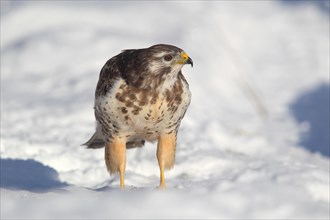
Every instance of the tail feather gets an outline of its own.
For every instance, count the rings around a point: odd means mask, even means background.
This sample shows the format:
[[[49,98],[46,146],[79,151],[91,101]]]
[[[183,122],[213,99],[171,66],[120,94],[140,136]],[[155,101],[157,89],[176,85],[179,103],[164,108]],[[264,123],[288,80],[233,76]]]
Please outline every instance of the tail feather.
[[[87,148],[94,149],[101,148],[105,146],[105,142],[101,131],[99,128],[100,127],[97,127],[96,131],[93,135],[86,143],[82,144],[83,145],[87,146]]]
[[[104,137],[101,130],[101,126],[98,124],[97,123],[96,131],[93,135],[86,143],[82,144],[83,146],[87,146],[88,149],[96,149],[105,147],[105,142]],[[145,140],[138,138],[127,142],[126,144],[126,148],[128,149],[140,147],[144,146],[145,142]]]

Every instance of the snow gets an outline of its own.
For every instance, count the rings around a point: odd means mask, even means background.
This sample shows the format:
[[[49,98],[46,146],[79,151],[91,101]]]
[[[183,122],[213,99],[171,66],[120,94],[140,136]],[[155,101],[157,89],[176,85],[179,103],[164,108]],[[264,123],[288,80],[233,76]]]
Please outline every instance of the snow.
[[[1,1],[1,218],[81,219],[138,218],[218,218],[245,219],[254,218],[291,219],[329,219],[330,192],[329,187],[329,150],[319,150],[329,148],[329,73],[329,13],[315,4],[307,3],[292,5],[277,1],[164,2],[134,1],[127,2],[83,1],[76,2]],[[87,150],[80,146],[93,134],[95,126],[93,111],[94,92],[100,70],[106,60],[125,49],[147,47],[157,43],[169,43],[183,48],[194,61],[194,68],[184,67],[183,71],[190,85],[193,99],[180,128],[175,166],[173,170],[166,172],[167,191],[158,190],[159,178],[155,144],[149,143],[141,149],[134,149],[127,151],[126,191],[119,190],[119,177],[107,174],[103,158],[103,150]],[[320,101],[300,104],[301,96]],[[307,145],[303,140],[309,135],[313,135]]]

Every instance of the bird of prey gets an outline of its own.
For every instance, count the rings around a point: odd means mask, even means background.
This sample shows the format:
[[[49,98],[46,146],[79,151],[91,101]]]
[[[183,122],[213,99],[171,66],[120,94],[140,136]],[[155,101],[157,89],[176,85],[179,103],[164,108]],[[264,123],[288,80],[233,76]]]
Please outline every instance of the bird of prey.
[[[181,71],[182,67],[186,64],[193,66],[193,61],[183,50],[175,46],[163,44],[159,44],[146,48],[125,50],[108,60],[101,70],[95,94],[95,102],[94,107],[97,124],[95,133],[84,145],[93,149],[105,147],[105,162],[110,175],[120,173],[120,187],[124,189],[124,178],[126,163],[126,149],[138,147],[142,147],[146,141],[158,141],[157,150],[157,157],[160,170],[160,187],[165,189],[165,183],[164,170],[172,168],[174,164],[175,156],[177,135],[181,120],[182,120],[190,103],[191,95],[188,84]]]

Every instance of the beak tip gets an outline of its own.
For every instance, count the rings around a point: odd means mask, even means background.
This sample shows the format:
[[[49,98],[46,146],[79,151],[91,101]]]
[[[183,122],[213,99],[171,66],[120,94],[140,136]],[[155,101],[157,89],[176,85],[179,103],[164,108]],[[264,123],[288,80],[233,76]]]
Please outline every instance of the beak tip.
[[[192,68],[193,66],[193,60],[189,57],[186,63],[191,65]]]

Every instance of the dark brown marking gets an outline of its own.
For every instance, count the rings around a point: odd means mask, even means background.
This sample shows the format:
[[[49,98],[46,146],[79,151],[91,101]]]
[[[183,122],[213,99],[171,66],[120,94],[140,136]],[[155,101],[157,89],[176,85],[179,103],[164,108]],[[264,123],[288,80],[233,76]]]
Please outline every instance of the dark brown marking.
[[[158,94],[157,92],[154,92],[151,99],[150,103],[153,104],[155,104],[157,102]]]
[[[148,104],[148,100],[147,91],[143,91],[142,93],[141,91],[140,99],[138,105],[140,106],[144,106]]]
[[[138,115],[140,111],[139,109],[135,108],[136,109],[132,110],[132,112],[134,115]]]
[[[174,100],[176,101],[178,105],[181,104],[182,99],[180,94],[178,94],[176,95]]]
[[[157,119],[159,120],[156,122],[156,124],[159,123],[165,119],[162,118],[161,119]]]
[[[163,104],[163,101],[162,101],[158,108],[160,110]]]
[[[116,92],[116,96],[115,96],[117,100],[121,101],[119,102],[124,102],[125,100],[125,96],[123,94],[117,93]]]
[[[127,109],[124,107],[122,107],[121,110],[122,113],[124,114],[128,113]]]
[[[165,92],[165,97],[167,102],[170,103],[171,99],[171,94],[170,90],[167,89]]]
[[[134,106],[134,103],[130,101],[126,101],[125,104],[126,107],[130,107],[129,108]]]
[[[134,93],[130,93],[128,97],[131,101],[133,101],[137,100],[136,95]]]

